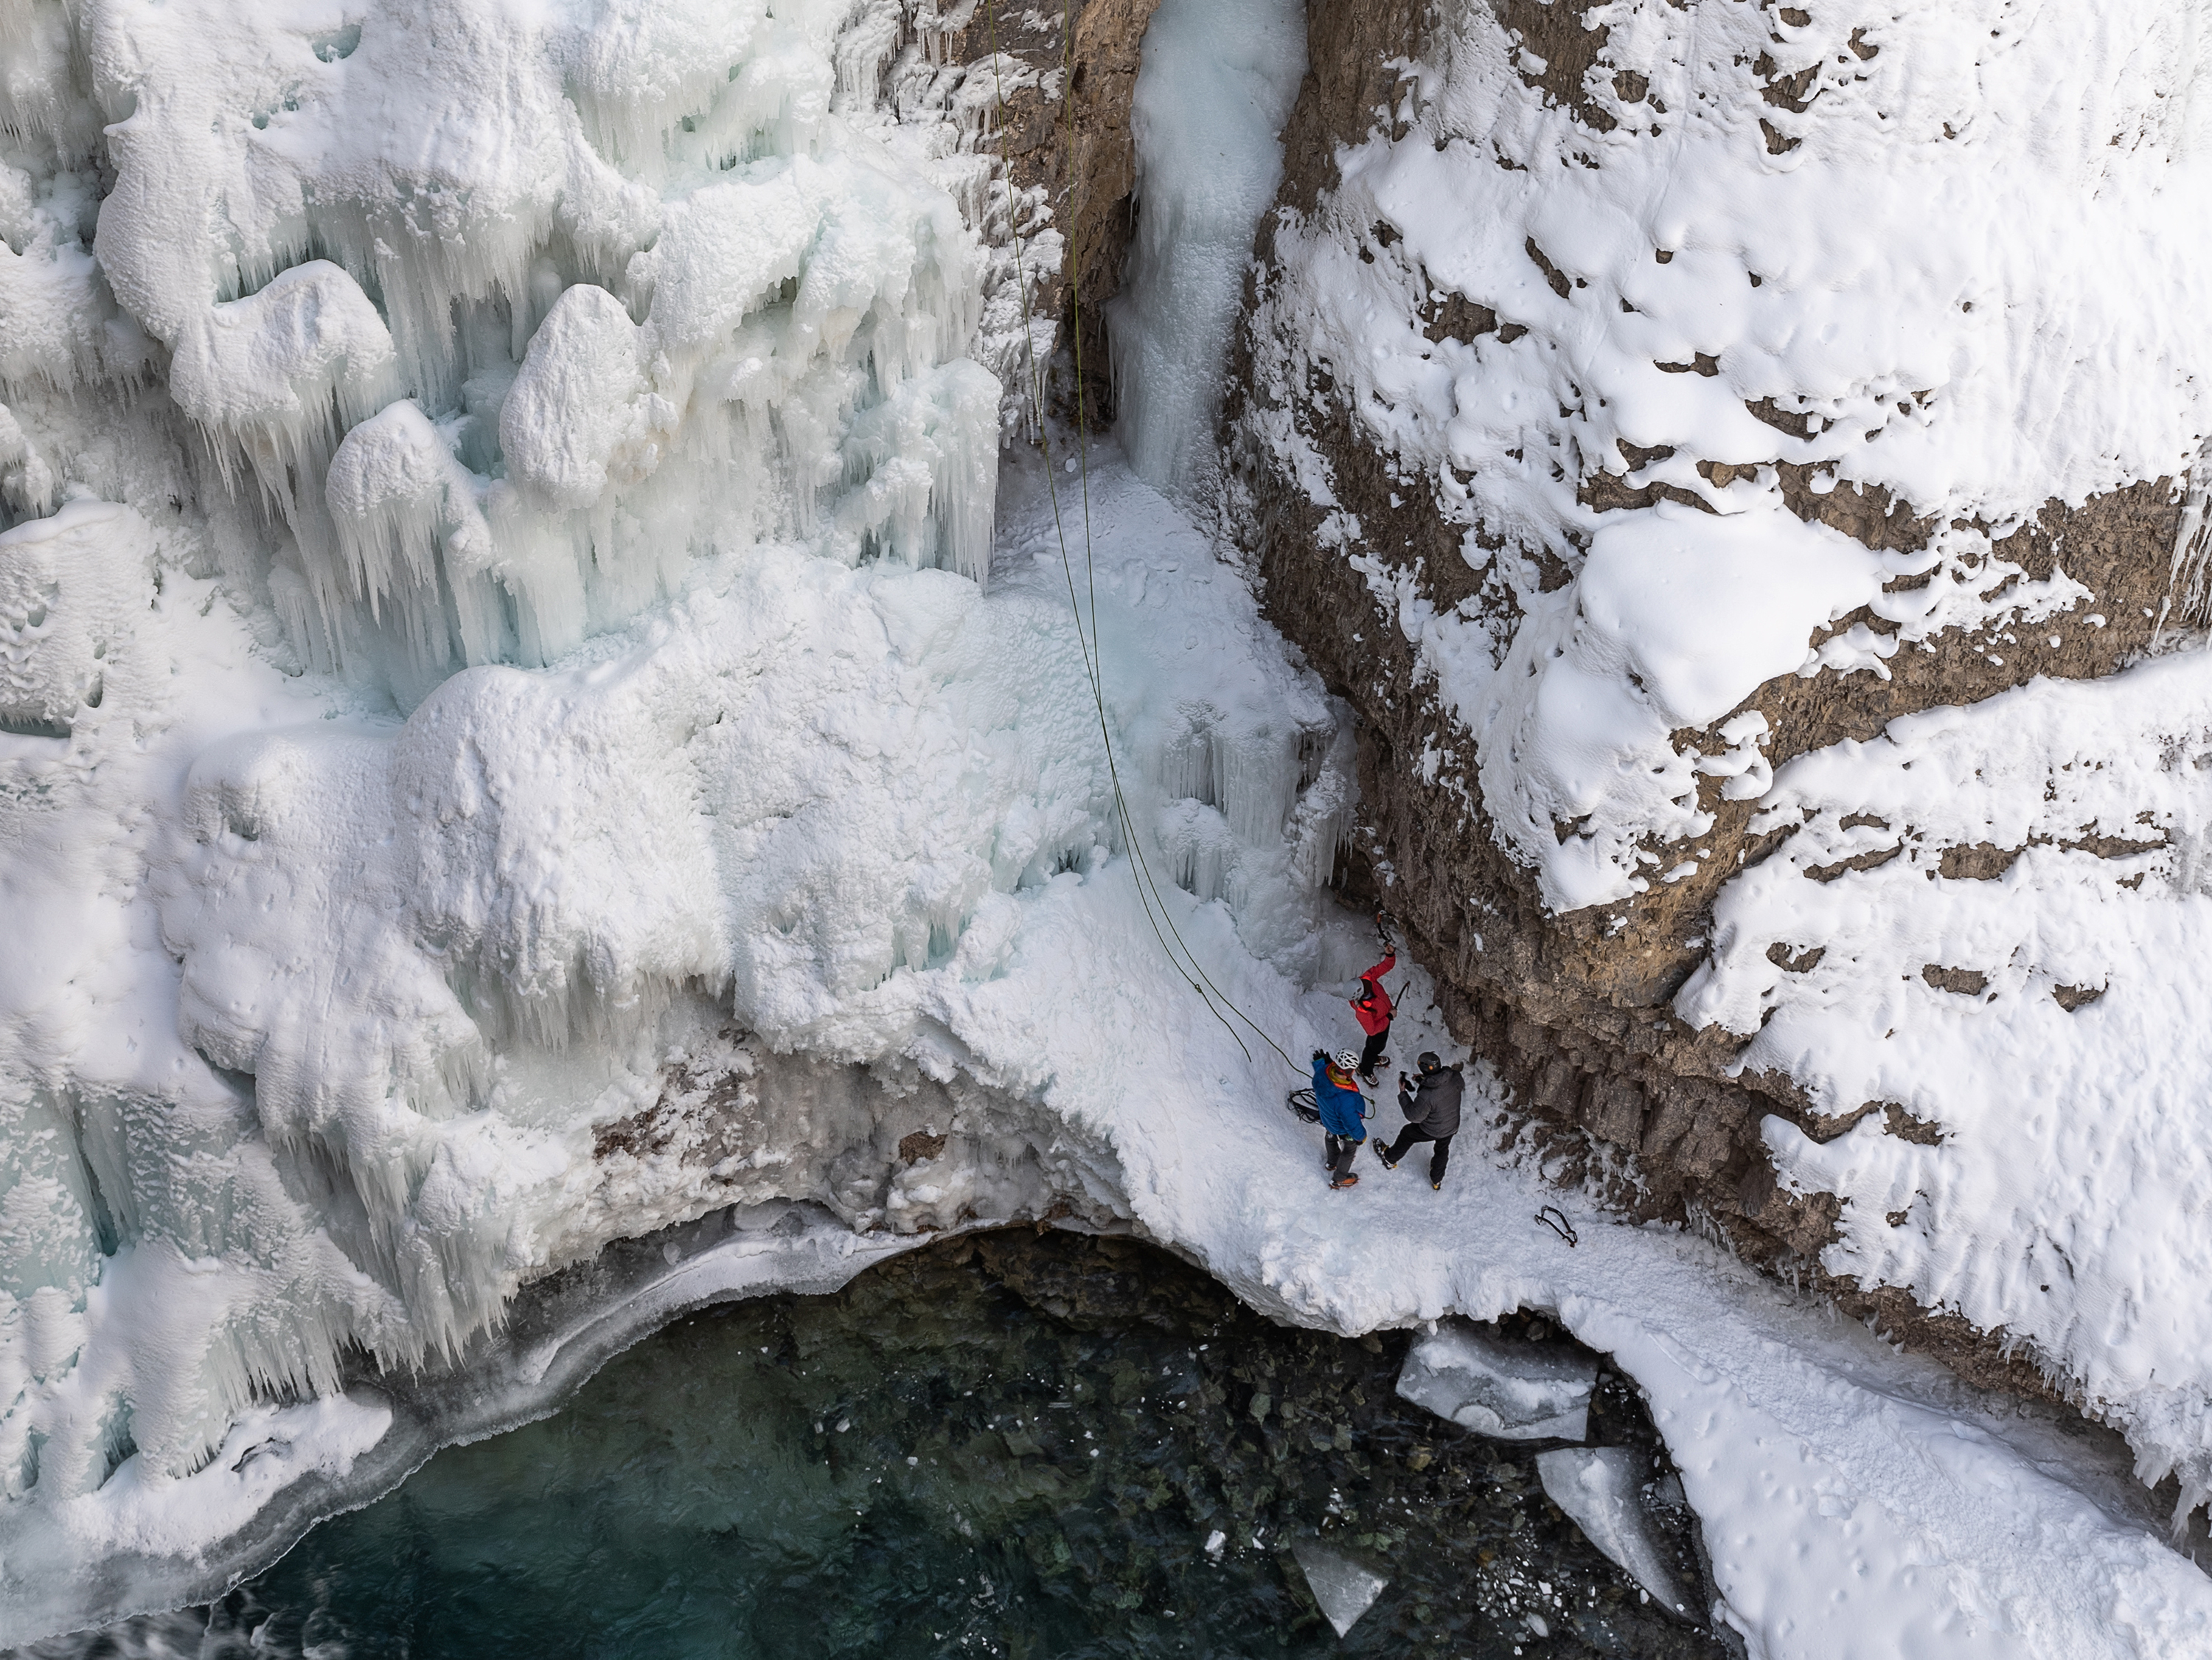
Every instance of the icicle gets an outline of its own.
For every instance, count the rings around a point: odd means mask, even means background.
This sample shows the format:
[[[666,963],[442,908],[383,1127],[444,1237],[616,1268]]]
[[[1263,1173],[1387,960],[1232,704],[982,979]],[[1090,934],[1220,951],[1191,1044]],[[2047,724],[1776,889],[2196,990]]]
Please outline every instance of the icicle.
[[[1232,738],[1217,733],[1214,771],[1221,781],[1220,806],[1235,836],[1249,846],[1270,845],[1280,840],[1297,798],[1298,778],[1296,733],[1282,733],[1264,726]]]
[[[890,556],[913,565],[944,564],[982,584],[988,580],[993,511],[997,487],[999,383],[981,367],[963,359],[905,386],[854,421],[846,450],[848,470],[860,482],[839,506],[840,528],[860,540],[871,540]]]
[[[2212,570],[2206,556],[2212,547],[2212,440],[2208,440],[2189,471],[2183,509],[2176,532],[2168,587],[2158,623],[2162,629],[2179,595],[2179,620],[2185,625],[2204,626],[2212,623]]]
[[[837,42],[836,52],[836,107],[841,110],[872,109],[881,98],[884,71],[896,51],[903,21],[900,0],[863,0]]]
[[[477,502],[477,480],[457,461],[416,403],[406,401],[392,405],[347,434],[330,466],[325,491],[354,598],[364,600],[380,620],[386,604],[396,603],[418,672],[430,673],[453,660],[453,635],[459,635],[462,661],[484,661],[497,642],[472,577],[489,548],[490,532]],[[468,615],[447,619],[441,582],[441,551],[457,538],[459,559],[442,574]]]
[[[0,512],[10,508],[27,516],[43,516],[54,511],[58,483],[51,468],[23,433],[13,413],[0,404]]]

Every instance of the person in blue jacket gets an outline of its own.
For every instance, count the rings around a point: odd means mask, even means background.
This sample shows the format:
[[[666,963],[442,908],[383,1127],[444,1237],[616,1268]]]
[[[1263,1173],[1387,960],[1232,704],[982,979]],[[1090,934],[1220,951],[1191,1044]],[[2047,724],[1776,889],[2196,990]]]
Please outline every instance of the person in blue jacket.
[[[1365,1140],[1366,1104],[1356,1084],[1355,1074],[1359,1055],[1348,1049],[1332,1058],[1321,1049],[1312,1053],[1315,1100],[1325,1133],[1325,1166],[1329,1172],[1332,1190],[1356,1186],[1359,1179],[1350,1169],[1358,1149]]]

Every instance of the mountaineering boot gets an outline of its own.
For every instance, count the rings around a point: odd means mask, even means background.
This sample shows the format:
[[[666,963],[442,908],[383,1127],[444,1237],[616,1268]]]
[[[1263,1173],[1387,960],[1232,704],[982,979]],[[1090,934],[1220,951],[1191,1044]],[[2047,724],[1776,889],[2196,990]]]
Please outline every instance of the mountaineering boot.
[[[1431,1183],[1432,1191],[1441,1191],[1441,1181]]]
[[[1378,1138],[1375,1144],[1376,1156],[1387,1169],[1394,1170],[1397,1167],[1395,1161],[1391,1158],[1386,1150],[1385,1146]]]
[[[1349,1174],[1332,1180],[1329,1184],[1332,1190],[1345,1189],[1358,1185],[1360,1179],[1357,1175]]]

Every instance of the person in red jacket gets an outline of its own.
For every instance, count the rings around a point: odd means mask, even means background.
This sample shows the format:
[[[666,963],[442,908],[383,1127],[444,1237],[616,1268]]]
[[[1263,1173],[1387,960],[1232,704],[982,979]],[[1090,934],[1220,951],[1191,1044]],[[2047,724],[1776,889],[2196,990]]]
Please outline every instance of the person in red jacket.
[[[1385,958],[1361,975],[1359,993],[1350,1000],[1352,1008],[1366,1037],[1358,1067],[1358,1078],[1370,1086],[1374,1085],[1376,1067],[1388,1059],[1383,1051],[1394,1015],[1394,1003],[1381,978],[1395,966],[1395,952],[1385,932],[1382,939],[1387,949]],[[1378,933],[1383,927],[1377,916]]]

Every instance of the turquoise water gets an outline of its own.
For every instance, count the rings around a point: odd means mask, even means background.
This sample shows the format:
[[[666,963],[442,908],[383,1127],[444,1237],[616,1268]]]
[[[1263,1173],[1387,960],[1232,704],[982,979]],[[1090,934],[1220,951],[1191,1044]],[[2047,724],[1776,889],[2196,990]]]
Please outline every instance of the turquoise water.
[[[854,1657],[1451,1656],[1719,1655],[1714,1637],[1666,1620],[1542,1497],[1530,1455],[1462,1432],[1394,1395],[1405,1334],[1350,1341],[1273,1326],[1167,1253],[1131,1243],[1019,1231],[954,1241],[875,1268],[835,1297],[760,1298],[684,1320],[613,1361],[556,1416],[489,1441],[442,1452],[385,1500],[319,1526],[282,1562],[212,1609],[160,1617],[40,1649],[40,1655],[298,1656],[330,1660],[515,1656],[672,1660]],[[1391,1575],[1389,1589],[1341,1643],[1316,1610],[1287,1547],[1313,1533]],[[1656,1445],[1632,1392],[1609,1376],[1592,1417],[1596,1440]],[[1673,1512],[1685,1583],[1698,1583],[1688,1515]],[[1536,1321],[1515,1331],[1560,1341]]]

